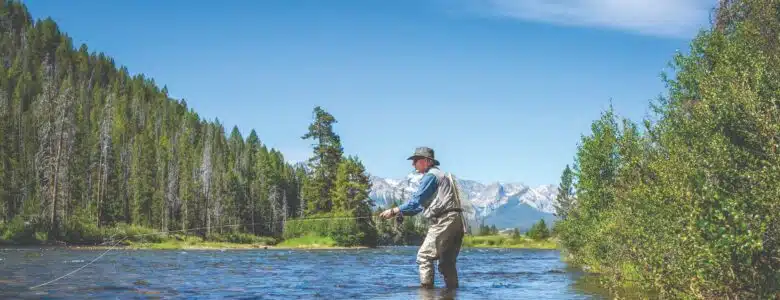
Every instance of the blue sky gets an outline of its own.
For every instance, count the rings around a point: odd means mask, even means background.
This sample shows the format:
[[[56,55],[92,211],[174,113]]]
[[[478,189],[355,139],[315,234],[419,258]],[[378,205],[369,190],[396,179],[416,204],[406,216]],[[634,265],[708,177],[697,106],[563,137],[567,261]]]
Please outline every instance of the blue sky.
[[[220,120],[229,130],[236,124],[245,136],[254,127],[263,143],[283,151],[287,160],[303,160],[311,154],[310,142],[300,139],[311,121],[313,106],[321,105],[338,119],[335,129],[342,138],[346,154],[359,156],[372,175],[399,178],[412,170],[406,157],[419,145],[434,147],[443,169],[464,178],[482,181],[522,182],[530,185],[557,184],[564,165],[571,163],[581,134],[587,134],[594,119],[612,102],[617,113],[638,121],[648,113],[648,102],[666,91],[659,75],[677,50],[687,52],[689,42],[701,25],[706,26],[714,0],[576,0],[570,1],[512,0],[366,0],[298,1],[288,0],[244,1],[75,1],[41,0],[25,2],[35,18],[52,17],[77,45],[86,42],[91,51],[104,51],[132,73],[143,73],[166,85],[173,97],[182,98],[203,117]]]

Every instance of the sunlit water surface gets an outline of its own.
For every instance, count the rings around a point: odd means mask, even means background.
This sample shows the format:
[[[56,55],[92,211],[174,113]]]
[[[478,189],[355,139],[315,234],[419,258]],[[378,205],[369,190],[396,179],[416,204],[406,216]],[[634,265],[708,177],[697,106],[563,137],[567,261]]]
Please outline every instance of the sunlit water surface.
[[[92,264],[68,277],[35,289],[29,289],[63,275],[85,265],[103,252],[98,250],[76,250],[61,248],[0,249],[0,298],[93,299],[185,298],[212,299],[233,298],[246,299],[536,299],[605,299],[603,295],[586,292],[576,283],[581,275],[561,262],[559,251],[549,250],[497,249],[463,249],[459,257],[458,266],[461,287],[453,292],[443,288],[443,281],[437,272],[436,289],[426,290],[418,288],[417,266],[415,262],[416,247],[385,247],[376,249],[344,250],[294,250],[268,249],[244,250],[113,250]]]

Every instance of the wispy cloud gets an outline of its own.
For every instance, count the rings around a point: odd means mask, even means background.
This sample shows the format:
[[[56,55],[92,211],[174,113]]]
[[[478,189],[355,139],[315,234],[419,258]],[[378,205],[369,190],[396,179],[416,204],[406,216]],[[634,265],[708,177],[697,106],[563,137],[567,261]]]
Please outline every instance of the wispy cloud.
[[[496,17],[504,17],[515,18],[530,21],[553,23],[561,25],[597,27],[614,29],[647,35],[677,38],[691,38],[701,27],[709,25],[710,15],[718,0],[457,0],[449,3],[461,3],[460,9],[465,9],[471,12]]]

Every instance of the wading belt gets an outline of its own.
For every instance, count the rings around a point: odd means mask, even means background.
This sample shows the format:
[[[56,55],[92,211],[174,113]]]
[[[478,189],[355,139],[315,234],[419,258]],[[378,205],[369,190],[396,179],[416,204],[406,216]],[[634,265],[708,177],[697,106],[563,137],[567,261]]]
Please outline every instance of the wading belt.
[[[450,212],[463,212],[463,209],[461,208],[455,207],[457,208],[449,208],[445,209],[433,216],[430,217],[432,218],[438,218]]]

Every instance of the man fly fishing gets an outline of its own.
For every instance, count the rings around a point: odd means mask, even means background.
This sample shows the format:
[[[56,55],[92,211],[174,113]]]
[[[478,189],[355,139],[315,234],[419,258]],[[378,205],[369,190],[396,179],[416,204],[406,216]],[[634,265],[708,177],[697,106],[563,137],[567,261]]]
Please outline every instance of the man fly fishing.
[[[444,279],[447,288],[453,289],[458,287],[458,277],[456,267],[456,260],[462,245],[465,229],[461,206],[455,185],[445,173],[437,167],[441,164],[435,158],[433,149],[426,147],[418,147],[409,158],[417,172],[424,174],[418,189],[409,201],[400,206],[383,211],[379,216],[387,219],[398,216],[412,216],[421,212],[430,221],[427,234],[417,254],[416,261],[419,267],[419,272],[421,287],[432,288],[434,280],[434,269],[433,262],[438,259],[438,268]]]

